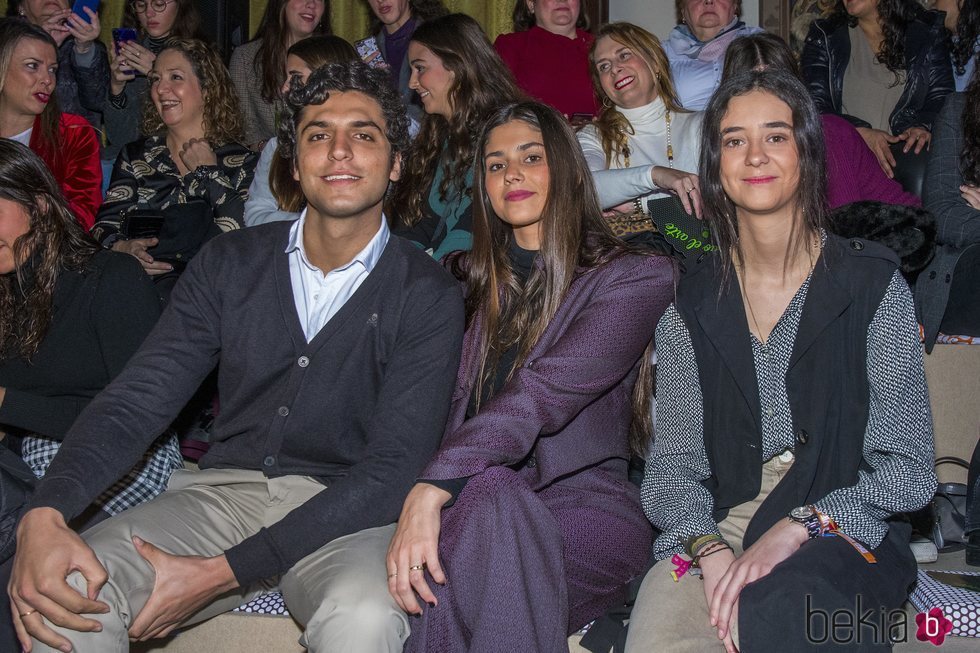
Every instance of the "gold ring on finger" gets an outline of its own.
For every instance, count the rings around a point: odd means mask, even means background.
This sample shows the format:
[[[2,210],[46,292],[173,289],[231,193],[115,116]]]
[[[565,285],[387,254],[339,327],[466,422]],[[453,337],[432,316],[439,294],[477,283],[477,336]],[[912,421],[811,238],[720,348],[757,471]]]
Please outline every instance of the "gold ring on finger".
[[[421,563],[423,564],[413,565],[409,567],[410,571],[420,571],[424,570],[426,566],[425,563]]]
[[[22,619],[27,617],[36,612],[38,612],[34,609],[32,609],[25,612],[19,614]]]

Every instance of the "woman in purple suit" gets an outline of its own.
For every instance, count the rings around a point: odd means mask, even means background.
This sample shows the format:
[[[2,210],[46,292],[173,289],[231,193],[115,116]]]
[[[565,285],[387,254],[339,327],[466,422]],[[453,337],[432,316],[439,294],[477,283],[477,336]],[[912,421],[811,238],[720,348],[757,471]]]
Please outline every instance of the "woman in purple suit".
[[[465,286],[468,327],[450,418],[441,447],[406,500],[387,559],[390,591],[408,613],[417,614],[405,651],[431,651],[567,650],[567,636],[622,599],[624,584],[644,570],[652,535],[626,473],[631,452],[644,452],[650,433],[650,344],[655,324],[673,298],[674,266],[669,258],[634,251],[613,237],[603,221],[591,175],[570,127],[558,112],[541,104],[524,102],[500,108],[487,120],[475,159],[473,250],[450,256],[449,267]]]

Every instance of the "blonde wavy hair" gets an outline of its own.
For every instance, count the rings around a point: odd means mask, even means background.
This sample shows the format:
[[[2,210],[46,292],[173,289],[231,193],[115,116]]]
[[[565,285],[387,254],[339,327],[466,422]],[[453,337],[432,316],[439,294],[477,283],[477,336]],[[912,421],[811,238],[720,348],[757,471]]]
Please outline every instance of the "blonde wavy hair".
[[[244,138],[244,121],[241,111],[238,96],[228,71],[218,53],[212,46],[198,39],[170,39],[160,53],[169,50],[180,52],[188,61],[200,84],[204,107],[204,125],[205,137],[213,147],[220,147],[233,142],[241,142]],[[167,129],[148,92],[144,103],[142,126],[144,135],[157,135],[165,133]]]
[[[627,22],[615,22],[601,26],[589,51],[590,73],[595,93],[601,105],[599,114],[593,123],[599,134],[608,167],[615,161],[619,162],[627,145],[627,137],[635,132],[629,121],[618,109],[602,88],[595,60],[596,46],[602,38],[607,37],[629,48],[644,61],[656,80],[658,95],[664,102],[668,110],[675,112],[688,112],[681,105],[674,86],[667,57],[658,40],[647,30]]]

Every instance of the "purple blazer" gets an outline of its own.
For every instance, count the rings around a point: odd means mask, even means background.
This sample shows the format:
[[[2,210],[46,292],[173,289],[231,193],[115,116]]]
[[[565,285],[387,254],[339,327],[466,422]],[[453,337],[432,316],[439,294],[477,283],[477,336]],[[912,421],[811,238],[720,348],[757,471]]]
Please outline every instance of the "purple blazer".
[[[535,461],[524,466],[521,473],[534,491],[558,479],[612,458],[629,459],[628,433],[632,417],[632,391],[641,355],[650,342],[660,317],[674,298],[674,263],[668,257],[625,254],[598,268],[584,271],[571,283],[566,298],[521,367],[473,419],[464,417],[476,381],[479,349],[483,331],[483,315],[477,315],[465,333],[462,356],[445,435],[441,447],[419,478],[445,480],[474,476],[491,467],[519,463],[532,453]]]

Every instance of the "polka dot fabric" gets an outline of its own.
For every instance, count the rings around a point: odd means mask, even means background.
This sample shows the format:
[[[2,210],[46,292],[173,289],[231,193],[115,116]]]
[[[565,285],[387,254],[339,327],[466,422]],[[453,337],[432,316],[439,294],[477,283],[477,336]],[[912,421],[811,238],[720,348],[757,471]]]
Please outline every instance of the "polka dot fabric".
[[[910,601],[920,613],[935,607],[941,608],[943,615],[954,624],[950,635],[965,637],[980,638],[980,594],[964,589],[952,587],[931,578],[924,570],[919,570],[916,587],[910,597]],[[980,576],[980,572],[951,572],[974,576]]]
[[[288,616],[289,613],[286,607],[281,593],[277,592],[272,592],[260,596],[245,604],[235,609],[234,612],[269,615]]]

